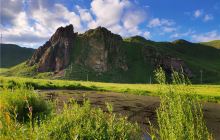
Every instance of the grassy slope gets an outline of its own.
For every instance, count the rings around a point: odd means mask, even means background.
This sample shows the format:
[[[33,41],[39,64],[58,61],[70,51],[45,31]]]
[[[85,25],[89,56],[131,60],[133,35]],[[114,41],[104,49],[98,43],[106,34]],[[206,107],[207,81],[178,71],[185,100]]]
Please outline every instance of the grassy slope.
[[[12,86],[16,83],[25,83],[31,85],[35,87],[35,89],[78,89],[85,90],[106,91],[111,91],[116,92],[133,94],[144,95],[150,95],[155,96],[159,85],[155,84],[123,84],[109,83],[93,82],[77,81],[57,80],[33,79],[31,78],[7,77],[2,77],[1,75],[0,79],[0,83],[5,82],[11,85]],[[218,85],[193,85],[188,87],[194,89],[196,95],[199,95],[203,100],[215,102],[220,102],[220,86]]]
[[[0,67],[3,68],[7,68],[13,66],[14,66],[21,63],[25,61],[31,57],[34,51],[34,49],[28,48],[24,48],[17,45],[11,44],[0,44],[0,52],[1,60]]]
[[[4,72],[8,71],[8,68],[0,68],[0,73],[4,73]]]
[[[220,49],[220,40],[212,40],[214,41],[207,42],[203,42],[200,44],[203,44],[214,47],[218,49]]]

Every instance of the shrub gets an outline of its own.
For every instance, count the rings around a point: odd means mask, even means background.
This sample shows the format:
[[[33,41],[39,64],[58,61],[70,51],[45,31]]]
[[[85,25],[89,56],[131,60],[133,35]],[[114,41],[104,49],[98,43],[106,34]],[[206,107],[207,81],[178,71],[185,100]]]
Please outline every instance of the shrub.
[[[17,122],[10,120],[10,117],[6,114],[0,115],[0,139],[31,139],[48,140],[52,139],[57,140],[82,140],[87,139],[108,140],[112,140],[117,139],[117,140],[141,139],[140,129],[137,124],[133,124],[128,122],[127,118],[121,116],[117,116],[112,112],[112,108],[109,104],[108,107],[109,113],[104,113],[101,109],[97,108],[92,108],[89,101],[85,101],[82,106],[78,105],[74,100],[69,106],[65,105],[63,112],[59,114],[54,114],[50,119],[43,121],[39,123],[35,121],[34,125],[29,125]]]
[[[156,110],[159,129],[153,128],[155,130],[150,134],[153,140],[157,137],[162,140],[208,140],[212,138],[206,127],[205,122],[203,117],[202,106],[198,101],[196,96],[190,95],[190,93],[194,91],[189,87],[190,81],[185,77],[183,73],[180,74],[176,72],[173,72],[172,77],[173,81],[172,84],[166,84],[166,81],[164,72],[161,68],[156,71],[156,78],[160,84],[159,94],[161,94],[160,101],[160,107]]]
[[[74,100],[69,107],[65,106],[63,111],[61,114],[54,116],[52,120],[45,123],[41,126],[42,130],[47,133],[45,134],[51,139],[59,140],[62,139],[72,140],[79,139],[81,140],[86,139],[109,140],[118,139],[140,139],[141,135],[140,134],[140,130],[137,124],[128,123],[127,118],[121,116],[117,116],[112,112],[112,108],[109,104],[108,107],[109,113],[105,113],[99,108],[92,108],[89,101],[84,101],[82,106],[78,105]]]
[[[51,113],[52,109],[52,104],[48,102],[47,102],[37,94],[36,94],[32,88],[20,85],[18,86],[14,86],[14,88],[10,89],[6,87],[1,88],[0,91],[1,92],[0,97],[0,104],[1,108],[0,108],[2,112],[6,112],[10,114],[9,115],[17,120],[17,121],[24,122],[28,121],[30,118],[31,116],[31,119],[35,119]]]

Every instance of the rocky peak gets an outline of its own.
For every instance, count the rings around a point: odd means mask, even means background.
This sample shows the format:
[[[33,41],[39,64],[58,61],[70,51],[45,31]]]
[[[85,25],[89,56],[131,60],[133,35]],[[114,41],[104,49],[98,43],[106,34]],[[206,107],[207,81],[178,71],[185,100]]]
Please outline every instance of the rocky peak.
[[[103,27],[98,27],[95,29],[91,29],[86,32],[83,34],[84,40],[85,42],[85,39],[88,44],[90,50],[86,59],[84,62],[85,65],[90,67],[91,68],[95,71],[100,73],[105,72],[111,70],[112,67],[124,69],[128,68],[125,65],[123,59],[120,52],[120,46],[123,40],[121,36],[113,33],[107,29]]]
[[[101,39],[108,40],[113,40],[117,42],[121,42],[123,40],[121,36],[117,34],[115,34],[110,31],[104,27],[98,26],[100,27],[94,28],[96,29],[91,29],[85,32],[84,35],[85,36],[89,37],[92,38],[90,37],[96,38],[100,38],[101,36]]]
[[[56,31],[52,36],[49,41],[54,44],[56,44],[59,40],[60,42],[60,38],[61,39],[72,37],[74,36],[74,29],[72,24],[69,25],[65,27],[59,27]]]
[[[31,65],[37,64],[38,66],[38,70],[39,72],[54,71],[59,71],[63,69],[69,64],[70,60],[70,51],[73,46],[73,41],[76,35],[74,32],[73,27],[72,25],[69,25],[65,27],[59,27],[49,40],[42,46],[37,49],[32,57],[28,63]]]

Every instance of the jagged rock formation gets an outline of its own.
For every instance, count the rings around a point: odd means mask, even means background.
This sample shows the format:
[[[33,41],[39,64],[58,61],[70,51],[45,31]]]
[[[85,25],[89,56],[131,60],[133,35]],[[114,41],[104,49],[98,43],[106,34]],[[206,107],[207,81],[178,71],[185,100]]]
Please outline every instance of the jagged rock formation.
[[[74,38],[75,38],[77,34],[74,33],[72,24],[68,26],[58,28],[54,35],[51,37],[49,41],[48,41],[42,46],[37,49],[32,57],[28,63],[32,66],[32,65],[37,64],[38,66],[38,71],[41,72],[53,71],[57,72],[65,68],[69,64],[70,60],[70,56],[71,50],[74,46],[73,45]]]
[[[127,66],[122,51],[121,53],[120,47],[122,43],[122,37],[118,35],[112,33],[105,28],[101,27],[98,27],[98,28],[90,30],[81,35],[81,39],[82,45],[80,45],[81,49],[81,50],[85,50],[87,46],[87,51],[89,51],[89,53],[83,53],[86,51],[81,51],[81,55],[76,59],[76,63],[78,64],[82,64],[93,69],[95,71],[101,73],[111,70],[112,68],[121,69],[125,71],[127,70]],[[82,56],[83,57],[85,58],[83,60]]]
[[[67,67],[70,63],[74,63],[79,65],[83,65],[90,68],[99,73],[102,73],[112,69],[112,68],[121,69],[125,71],[127,70],[127,66],[121,52],[119,47],[122,42],[122,37],[118,35],[112,33],[105,28],[99,27],[95,29],[89,30],[83,34],[79,35],[73,31],[73,25],[68,25],[70,26],[62,27],[58,28],[54,35],[42,46],[35,52],[31,59],[28,63],[31,65],[38,64],[38,71],[41,72],[53,71],[58,72],[63,69]],[[81,51],[77,52],[77,49]],[[71,59],[71,55],[74,59]]]
[[[58,72],[66,68],[70,63],[80,65],[91,69],[98,73],[104,73],[115,69],[119,69],[126,72],[129,68],[126,60],[126,56],[121,48],[123,43],[123,40],[121,36],[116,34],[111,33],[110,31],[103,27],[99,27],[95,29],[91,29],[82,34],[74,33],[72,24],[67,26],[58,28],[56,32],[52,36],[44,45],[37,49],[31,59],[29,60],[28,64],[32,66],[37,64],[37,70],[40,72],[47,72],[49,71]],[[142,52],[143,58],[147,61],[151,60],[151,63],[155,68],[159,66],[163,67],[170,74],[172,70],[179,71],[183,68],[184,72],[190,77],[192,73],[189,68],[185,65],[184,61],[178,58],[168,56],[158,52],[155,48],[149,47],[144,46]],[[146,40],[142,37],[138,36],[135,36],[130,39],[131,42],[136,43],[143,45],[146,43],[155,43],[152,41]],[[179,41],[185,43],[185,41]]]

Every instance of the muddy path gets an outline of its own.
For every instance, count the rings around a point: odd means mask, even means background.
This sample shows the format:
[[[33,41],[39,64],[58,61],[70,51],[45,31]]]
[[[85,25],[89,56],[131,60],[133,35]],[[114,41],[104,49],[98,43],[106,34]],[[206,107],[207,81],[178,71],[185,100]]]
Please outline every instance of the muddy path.
[[[105,102],[112,103],[114,110],[113,112],[123,114],[121,115],[126,115],[130,121],[138,122],[138,123],[145,131],[148,127],[148,119],[154,124],[156,124],[156,115],[155,111],[156,109],[159,105],[159,97],[144,96],[127,94],[110,92],[89,91],[73,90],[40,90],[39,93],[43,95],[48,99],[57,99],[58,101],[58,105],[61,109],[62,108],[63,102],[67,102],[71,98],[75,99],[78,103],[82,103],[84,99],[89,99],[93,107],[99,107],[103,109],[105,112],[106,108]],[[216,140],[220,140],[220,104],[212,103],[204,103],[204,107],[203,110],[206,123],[209,130],[213,135]]]

